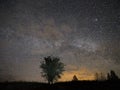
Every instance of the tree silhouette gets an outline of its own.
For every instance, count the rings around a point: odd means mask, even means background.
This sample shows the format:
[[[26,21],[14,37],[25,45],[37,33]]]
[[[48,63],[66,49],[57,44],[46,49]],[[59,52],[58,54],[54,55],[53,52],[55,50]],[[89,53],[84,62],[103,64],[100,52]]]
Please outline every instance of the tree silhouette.
[[[64,70],[64,65],[61,61],[60,63],[60,59],[58,57],[46,56],[48,57],[44,57],[44,59],[41,63],[40,67],[42,70],[42,76],[47,80],[49,84],[51,84],[55,81],[57,81],[60,77],[61,79],[61,75]]]
[[[107,80],[110,80],[111,78],[110,74],[108,72],[107,74]]]
[[[99,74],[97,73],[95,73],[95,80],[99,80]]]
[[[73,78],[72,82],[73,81],[78,81],[78,79],[76,75],[74,75]]]
[[[118,80],[119,79],[115,72],[116,71],[111,70],[110,73],[107,74],[107,79],[110,80]]]
[[[100,73],[95,73],[95,80],[98,81],[102,81],[106,80],[106,79],[103,73],[102,72]]]

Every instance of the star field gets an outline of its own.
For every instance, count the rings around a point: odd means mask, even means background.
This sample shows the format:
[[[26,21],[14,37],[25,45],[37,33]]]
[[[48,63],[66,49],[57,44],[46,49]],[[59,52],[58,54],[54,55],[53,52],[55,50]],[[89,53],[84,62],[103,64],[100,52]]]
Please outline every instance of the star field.
[[[120,0],[10,0],[0,0],[0,81],[22,80],[25,81],[44,81],[40,74],[41,71],[39,67],[40,63],[44,56],[53,55],[60,57],[62,62],[66,64],[65,71],[63,76],[61,80],[64,81],[68,80],[72,80],[72,77],[75,73],[79,79],[83,80],[93,79],[96,72],[103,72],[105,75],[111,69],[115,70],[120,77]]]

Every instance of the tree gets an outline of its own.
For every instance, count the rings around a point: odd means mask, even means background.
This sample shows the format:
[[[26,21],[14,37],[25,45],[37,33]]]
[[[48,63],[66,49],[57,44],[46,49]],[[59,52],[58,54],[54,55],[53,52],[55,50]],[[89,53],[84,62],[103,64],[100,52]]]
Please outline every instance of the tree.
[[[106,80],[106,77],[105,76],[101,71],[100,76],[100,80],[102,81]]]
[[[102,81],[106,80],[105,76],[102,72],[100,73],[95,73],[95,80],[98,81]]]
[[[95,73],[95,80],[99,80],[99,74],[97,73]]]
[[[115,71],[111,70],[110,73],[107,74],[107,79],[110,80],[118,80],[120,78],[116,75]]]
[[[107,80],[110,80],[111,78],[110,74],[108,72],[107,74]]]
[[[73,78],[72,82],[73,81],[78,81],[78,79],[76,75],[74,75]]]
[[[60,63],[60,59],[58,57],[46,56],[48,57],[44,57],[44,59],[41,63],[40,67],[42,70],[42,76],[47,80],[49,84],[51,84],[55,81],[57,81],[60,77],[61,79],[61,75],[64,70],[64,66],[65,66],[61,61]]]

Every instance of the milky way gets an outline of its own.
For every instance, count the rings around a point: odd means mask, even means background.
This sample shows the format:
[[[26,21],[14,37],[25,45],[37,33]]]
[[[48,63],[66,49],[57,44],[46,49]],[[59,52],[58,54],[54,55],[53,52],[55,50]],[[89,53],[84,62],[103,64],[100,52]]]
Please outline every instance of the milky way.
[[[0,80],[3,81],[17,80],[30,81],[44,81],[40,73],[41,71],[39,67],[40,63],[44,56],[52,55],[60,57],[62,62],[66,65],[64,74],[62,80],[72,80],[72,77],[75,73],[79,79],[89,79],[93,78],[94,73],[101,72],[105,74],[111,70],[115,70],[120,77],[120,0],[0,0]]]

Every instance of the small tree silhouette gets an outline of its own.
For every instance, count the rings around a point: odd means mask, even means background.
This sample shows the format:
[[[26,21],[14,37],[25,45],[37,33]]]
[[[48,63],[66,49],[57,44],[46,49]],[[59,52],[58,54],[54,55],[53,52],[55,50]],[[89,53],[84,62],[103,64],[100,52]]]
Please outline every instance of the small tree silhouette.
[[[57,57],[47,56],[49,57],[44,57],[44,61],[42,61],[40,67],[42,70],[42,76],[46,78],[49,84],[52,84],[53,82],[58,80],[58,78],[61,78],[61,75],[64,70],[64,65],[61,61],[60,63],[60,59]]]
[[[97,73],[95,73],[95,80],[99,80],[99,74]]]
[[[110,80],[111,78],[110,74],[108,72],[107,74],[107,80]]]
[[[73,78],[72,82],[73,81],[78,81],[78,79],[76,75],[74,75]]]

